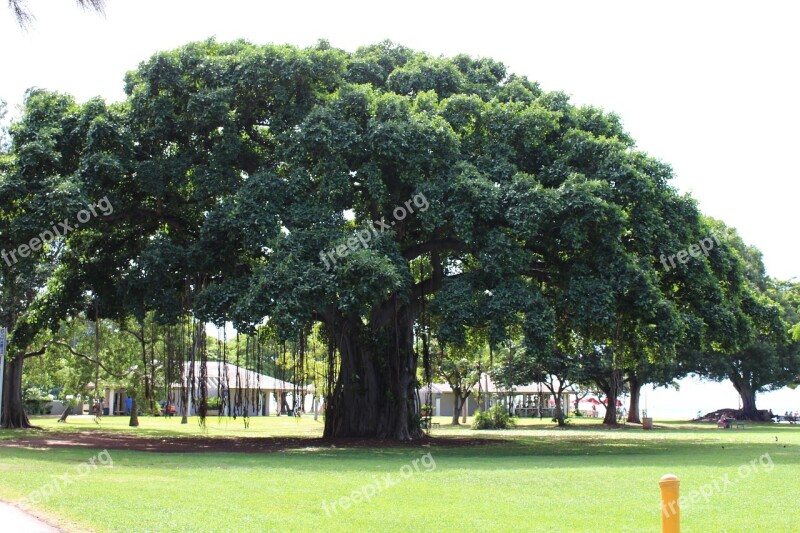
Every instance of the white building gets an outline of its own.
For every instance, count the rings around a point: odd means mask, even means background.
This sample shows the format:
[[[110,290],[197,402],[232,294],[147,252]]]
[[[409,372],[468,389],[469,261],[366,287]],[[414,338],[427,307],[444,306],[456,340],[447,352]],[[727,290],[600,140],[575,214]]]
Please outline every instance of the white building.
[[[473,416],[475,411],[488,409],[494,402],[499,401],[518,415],[522,416],[550,418],[554,416],[555,402],[551,393],[544,383],[532,383],[504,389],[494,383],[487,373],[483,373],[479,381],[473,385],[471,393],[460,415],[465,416]],[[431,383],[430,394],[427,384],[419,389],[419,397],[420,405],[428,404],[429,398],[433,416],[452,416],[455,404],[455,396],[451,387],[445,383]],[[562,395],[562,407],[564,414],[568,414],[571,410],[574,392],[568,388]],[[477,399],[480,395],[480,405]]]
[[[304,399],[308,391],[298,388],[293,384],[228,363],[208,361],[206,365],[206,386],[208,398],[224,397],[226,406],[222,415],[230,416],[235,408],[238,415],[242,415],[242,408],[246,405],[249,416],[269,416],[278,412],[282,394],[286,392],[289,409],[293,407],[293,397],[296,390]],[[183,380],[188,389],[192,380],[195,384],[195,397],[199,397],[199,387],[201,363],[196,361],[193,368],[191,363],[185,363]],[[181,383],[176,383],[171,386],[173,402],[180,415],[181,403]],[[190,398],[190,415],[197,415],[197,406],[193,406]]]

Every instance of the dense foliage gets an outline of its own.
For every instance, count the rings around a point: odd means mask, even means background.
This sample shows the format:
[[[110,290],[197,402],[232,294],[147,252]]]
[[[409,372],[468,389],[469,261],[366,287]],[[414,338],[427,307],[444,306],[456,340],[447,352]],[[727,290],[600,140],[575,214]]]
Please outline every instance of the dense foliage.
[[[254,334],[266,328],[280,340],[303,344],[317,322],[328,347],[325,434],[331,437],[371,436],[407,439],[421,436],[417,421],[418,361],[430,362],[430,345],[466,346],[470,332],[479,332],[490,348],[518,339],[524,346],[506,372],[522,379],[562,373],[577,365],[603,388],[613,406],[627,372],[641,382],[671,379],[683,354],[740,352],[756,340],[763,299],[751,298],[742,258],[727,244],[669,267],[659,258],[690,247],[717,229],[699,214],[694,202],[669,186],[670,167],[638,151],[616,116],[591,107],[575,107],[563,93],[548,92],[490,59],[434,57],[386,42],[347,53],[322,42],[309,49],[212,40],[157,54],[126,75],[126,102],[109,105],[97,98],[80,105],[67,95],[32,90],[22,118],[12,129],[13,143],[0,186],[9,214],[3,217],[2,242],[14,246],[38,234],[49,220],[62,220],[88,204],[106,198],[114,211],[59,239],[59,254],[47,263],[56,268],[27,310],[12,320],[14,345],[21,351],[44,329],[55,329],[65,317],[93,311],[99,317],[142,320],[151,312],[162,324],[173,324],[190,315],[199,323],[231,321],[243,333]],[[16,265],[3,276],[23,275]]]

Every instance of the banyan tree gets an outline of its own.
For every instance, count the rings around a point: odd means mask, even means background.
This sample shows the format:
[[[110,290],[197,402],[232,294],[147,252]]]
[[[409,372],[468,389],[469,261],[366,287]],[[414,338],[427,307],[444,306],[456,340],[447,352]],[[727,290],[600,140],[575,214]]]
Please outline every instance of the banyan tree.
[[[25,115],[18,125],[18,157],[33,161],[19,172],[31,179],[54,172],[67,177],[84,200],[108,197],[115,212],[70,235],[41,314],[56,318],[72,310],[87,290],[98,296],[102,316],[157,314],[165,324],[176,324],[190,314],[203,323],[232,323],[242,334],[254,334],[267,323],[279,340],[301,345],[314,327],[326,344],[328,380],[325,402],[325,436],[411,439],[421,436],[418,418],[418,369],[434,336],[447,344],[463,342],[465,328],[484,328],[491,343],[522,334],[528,351],[552,349],[556,330],[575,330],[596,345],[613,345],[621,321],[644,329],[675,309],[659,305],[658,256],[664,250],[681,249],[699,227],[695,208],[669,188],[670,169],[638,151],[616,117],[590,107],[575,107],[563,93],[549,92],[491,59],[434,57],[386,42],[349,53],[322,43],[308,49],[211,40],[156,54],[125,76],[126,101],[109,105],[98,98],[79,105],[67,96],[34,90],[27,98]],[[45,135],[58,165],[30,152]]]

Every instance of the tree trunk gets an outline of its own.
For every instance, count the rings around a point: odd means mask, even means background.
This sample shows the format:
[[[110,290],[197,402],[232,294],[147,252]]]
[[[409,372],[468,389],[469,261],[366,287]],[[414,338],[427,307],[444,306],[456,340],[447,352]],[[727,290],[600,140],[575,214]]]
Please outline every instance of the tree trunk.
[[[562,405],[562,392],[554,393],[555,402],[555,416],[557,423],[559,427],[566,427],[565,417],[563,412]]]
[[[3,389],[2,416],[2,428],[7,429],[24,429],[37,428],[31,424],[25,411],[22,392],[22,383],[23,357],[17,357],[13,359],[6,359]]]
[[[744,417],[749,420],[759,420],[758,411],[756,404],[756,393],[748,382],[738,379],[730,379],[741,398],[742,402],[742,413]]]
[[[280,402],[279,413],[282,414],[288,414],[290,408],[288,404],[288,392],[283,391],[285,392],[281,392],[280,398]]]
[[[180,400],[181,408],[181,424],[188,424],[188,413],[190,408],[189,401],[189,386],[182,386],[181,391],[181,396]],[[168,408],[164,416],[169,416],[170,411],[171,413],[171,408]]]
[[[612,371],[607,380],[605,379],[599,379],[595,380],[598,386],[606,396],[606,410],[603,424],[612,426],[617,425],[616,414],[617,414],[616,403],[621,387],[622,379],[621,370],[617,369]]]
[[[454,410],[451,424],[456,426],[460,425],[459,422],[459,417],[463,409],[466,404],[471,393],[463,394],[462,392],[454,390]]]
[[[326,412],[324,436],[328,438],[347,438],[351,437],[391,439],[405,441],[423,437],[423,432],[417,422],[417,407],[418,400],[416,383],[417,357],[413,347],[412,321],[405,307],[403,312],[394,311],[392,327],[364,327],[360,317],[347,319],[341,326],[343,330],[334,333],[341,362],[340,370],[330,401],[326,402]]]
[[[460,404],[460,396],[461,396],[459,392],[454,390],[453,392],[454,400],[454,407],[451,425],[455,426],[459,426]]]
[[[628,380],[630,388],[630,400],[627,421],[633,423],[641,423],[639,409],[640,396],[642,385],[636,376],[630,376]]]
[[[136,399],[132,398],[129,426],[132,427],[138,427],[139,425],[138,412],[138,408]]]
[[[57,422],[61,423],[65,423],[68,417],[71,413],[73,408],[73,403],[72,401],[68,401],[62,414],[58,420]]]

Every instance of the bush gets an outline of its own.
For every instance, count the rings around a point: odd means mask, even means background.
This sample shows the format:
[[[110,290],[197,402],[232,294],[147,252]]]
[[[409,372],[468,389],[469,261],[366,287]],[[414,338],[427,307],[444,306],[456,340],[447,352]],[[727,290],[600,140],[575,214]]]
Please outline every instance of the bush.
[[[221,409],[221,398],[217,397],[209,397],[211,398],[207,398],[207,406],[208,410],[217,410]]]
[[[512,419],[503,405],[499,403],[496,403],[485,412],[479,411],[475,412],[475,418],[471,429],[508,429],[515,426],[515,421]]]
[[[23,400],[26,413],[33,415],[50,415],[52,408],[52,397],[43,390],[37,387],[28,387],[23,392]]]

